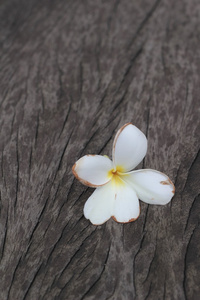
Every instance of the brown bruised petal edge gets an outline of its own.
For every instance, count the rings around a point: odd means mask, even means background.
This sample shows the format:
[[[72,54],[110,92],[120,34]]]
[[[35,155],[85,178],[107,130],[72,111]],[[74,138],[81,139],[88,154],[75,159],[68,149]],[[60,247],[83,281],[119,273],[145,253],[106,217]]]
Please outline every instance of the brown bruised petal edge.
[[[131,218],[129,221],[125,222],[120,222],[113,216],[111,216],[113,220],[117,222],[118,223],[124,224],[129,223],[135,221],[139,218],[140,214],[140,206],[139,208],[139,214],[137,218]]]
[[[72,172],[73,174],[82,184],[87,186],[96,188],[97,187],[102,186],[108,183],[109,181],[105,183],[100,185],[96,185],[92,184],[86,180],[84,180],[78,176],[77,171],[76,173],[75,169],[77,165],[77,163],[75,163],[72,168]]]
[[[173,188],[172,193],[175,194],[175,187],[173,183],[168,176],[168,179],[164,181],[160,181],[160,183],[163,185],[172,185]]]

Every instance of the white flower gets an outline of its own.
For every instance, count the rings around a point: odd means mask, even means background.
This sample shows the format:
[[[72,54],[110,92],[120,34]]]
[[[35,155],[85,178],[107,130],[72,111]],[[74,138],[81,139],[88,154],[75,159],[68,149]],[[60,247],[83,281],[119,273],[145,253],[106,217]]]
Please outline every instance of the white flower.
[[[99,155],[86,155],[79,159],[74,165],[72,169],[74,176],[85,185],[97,188],[85,203],[84,210],[84,216],[88,219],[95,225],[99,225],[104,223],[111,217],[116,221],[122,223],[130,222],[136,220],[139,216],[140,212],[139,199],[149,204],[155,204],[164,205],[168,203],[174,195],[175,191],[175,187],[169,178],[163,173],[150,169],[132,171],[143,159],[147,151],[147,140],[144,134],[136,127],[130,123],[128,123],[118,130],[114,140],[112,154],[113,162],[108,157]]]

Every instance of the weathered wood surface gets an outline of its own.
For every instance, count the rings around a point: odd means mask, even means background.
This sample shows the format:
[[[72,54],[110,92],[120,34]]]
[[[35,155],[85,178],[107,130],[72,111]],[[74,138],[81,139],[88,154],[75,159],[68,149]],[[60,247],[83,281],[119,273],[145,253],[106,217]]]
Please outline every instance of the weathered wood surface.
[[[0,279],[0,299],[20,300],[54,299],[79,300],[186,299],[199,299],[200,291],[200,238],[199,219],[200,211],[199,192],[200,158],[199,154],[200,128],[199,124],[200,66],[200,1],[194,0],[92,1],[49,1],[23,1],[5,0],[0,3],[0,42],[1,46],[0,69],[0,235],[0,256],[1,260]],[[163,207],[141,204],[141,217],[135,222],[124,225],[118,224],[111,220],[101,226],[94,227],[83,216],[83,205],[93,190],[82,185],[72,176],[71,169],[73,163],[84,154],[97,153],[110,155],[114,134],[120,126],[131,121],[148,136],[148,152],[142,167],[159,170],[169,175],[176,185],[176,193],[171,203]]]

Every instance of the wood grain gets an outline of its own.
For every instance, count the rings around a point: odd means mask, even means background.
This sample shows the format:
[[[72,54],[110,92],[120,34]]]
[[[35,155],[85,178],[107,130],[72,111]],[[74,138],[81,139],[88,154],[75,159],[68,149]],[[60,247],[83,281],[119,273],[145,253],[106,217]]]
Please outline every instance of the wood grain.
[[[93,1],[7,0],[0,3],[0,150],[0,300],[18,300],[41,299],[88,300],[199,299],[200,289],[200,230],[199,226],[200,206],[200,156],[199,152],[200,130],[200,64],[199,57],[200,39],[200,3],[196,0],[188,0]],[[75,161],[85,154],[103,154],[110,155],[115,132],[126,122],[132,122],[148,136],[148,153],[141,167],[155,169],[166,173],[176,185],[176,193],[171,203],[162,207],[141,203],[141,215],[136,222],[123,225],[110,220],[102,226],[93,226],[83,216],[83,205],[93,190],[82,185],[72,176],[71,168]]]

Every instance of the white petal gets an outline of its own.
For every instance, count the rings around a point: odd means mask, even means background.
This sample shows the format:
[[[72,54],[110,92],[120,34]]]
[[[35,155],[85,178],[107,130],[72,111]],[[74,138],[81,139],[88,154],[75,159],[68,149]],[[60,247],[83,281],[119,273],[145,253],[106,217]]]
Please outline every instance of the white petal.
[[[111,160],[107,157],[102,156],[98,155],[86,155],[79,159],[74,165],[72,169],[72,171],[75,177],[84,184],[91,187],[95,187],[103,185],[110,181],[111,177],[112,177],[109,171],[113,168],[113,164]]]
[[[112,214],[113,219],[118,222],[122,223],[126,223],[134,221],[139,217],[140,212],[139,201],[137,196],[135,192],[128,184],[124,183],[123,185],[119,185],[116,191],[114,204]]]
[[[86,202],[84,208],[84,216],[88,219],[95,225],[100,225],[107,221],[111,216],[112,214],[112,209],[114,200],[114,196],[115,194],[111,182],[110,182],[105,185],[96,189]]]
[[[168,176],[160,172],[154,170],[148,169],[143,169],[145,170],[141,170],[130,172],[127,176],[123,176],[123,179],[127,182],[133,187],[136,192],[139,199],[147,203],[152,204],[157,204],[164,205],[168,203],[174,195],[175,191],[175,188]]]
[[[142,160],[146,154],[147,150],[147,140],[144,134],[135,126],[130,123],[129,123],[127,124],[126,124],[118,131],[114,140],[113,147],[113,161],[116,167],[119,166],[122,170],[126,172],[131,170],[135,168]]]

